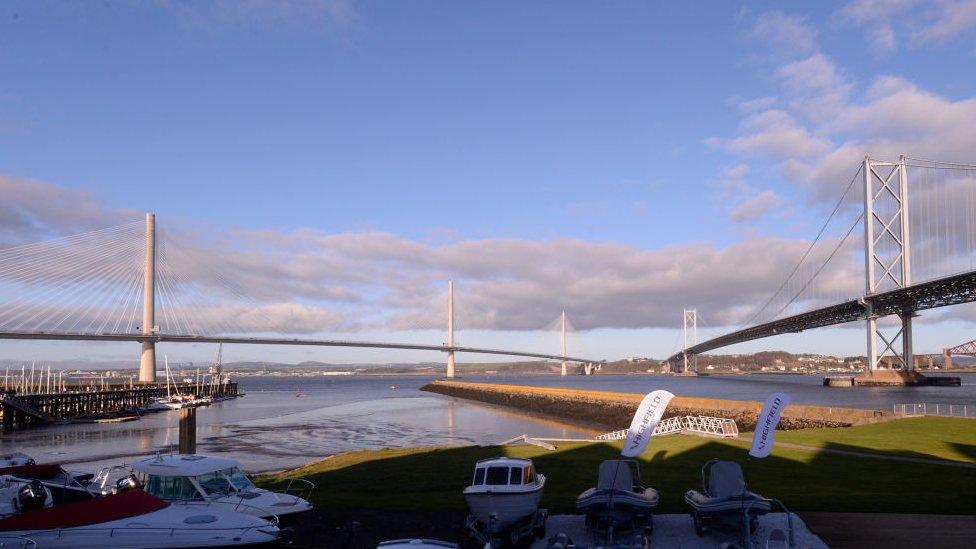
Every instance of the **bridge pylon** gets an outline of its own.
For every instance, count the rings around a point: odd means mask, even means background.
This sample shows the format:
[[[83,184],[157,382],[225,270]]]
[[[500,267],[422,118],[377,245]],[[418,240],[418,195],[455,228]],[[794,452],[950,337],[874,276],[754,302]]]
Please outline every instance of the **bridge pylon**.
[[[567,350],[566,329],[567,331],[566,315],[565,311],[562,311],[561,316],[561,355],[563,359],[561,363],[561,376],[567,376],[567,361],[564,359],[567,355]]]
[[[141,330],[143,335],[153,335],[157,329],[154,316],[155,294],[155,217],[153,213],[146,213],[145,222],[145,252],[143,286],[143,314]],[[145,383],[152,383],[156,381],[155,341],[142,341],[139,376],[139,381]]]
[[[879,291],[882,285],[886,286],[885,290],[905,288],[911,285],[911,256],[909,226],[907,158],[902,154],[897,162],[876,161],[865,155],[863,163],[864,189],[865,294],[870,297]],[[877,323],[878,317],[869,308],[866,321],[867,349],[867,368],[870,373],[880,366],[882,357],[888,352],[896,356],[904,370],[915,370],[912,345],[912,319],[915,311],[906,310],[899,312],[900,328],[892,335],[879,329]],[[879,338],[884,346],[879,353]]]
[[[450,349],[447,353],[446,378],[452,378],[456,377],[456,372],[455,353],[453,349],[455,345],[454,332],[454,292],[453,281],[449,279],[448,284],[448,337],[447,344]]]
[[[697,309],[683,309],[683,347],[682,351],[683,361],[683,373],[689,372],[689,363],[687,349],[691,346],[698,345],[697,322]],[[693,355],[692,370],[697,374],[697,355]]]

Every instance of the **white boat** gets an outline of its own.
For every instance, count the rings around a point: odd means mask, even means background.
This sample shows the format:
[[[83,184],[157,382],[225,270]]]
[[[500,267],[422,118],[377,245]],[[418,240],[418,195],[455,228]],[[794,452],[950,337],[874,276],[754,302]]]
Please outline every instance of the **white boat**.
[[[190,505],[218,506],[226,509],[273,520],[277,517],[278,524],[283,526],[291,524],[301,514],[311,510],[312,506],[306,499],[314,488],[314,484],[304,479],[293,479],[283,494],[256,487],[233,459],[192,454],[158,454],[154,456],[136,460],[131,466],[131,473],[148,493],[167,501],[180,501]],[[111,472],[119,467],[103,469],[94,479],[91,489],[104,491],[105,486],[112,487],[109,483]]]
[[[463,494],[471,513],[476,520],[481,523],[489,535],[498,535],[523,520],[535,516],[538,511],[546,480],[544,475],[536,473],[531,460],[500,457],[478,461],[475,470],[471,485],[464,489]]]
[[[280,532],[276,526],[264,519],[220,509],[168,503],[136,489],[70,504],[51,506],[49,499],[50,495],[38,481],[24,484],[9,481],[4,488],[0,488],[0,498],[10,501],[9,505],[0,506],[0,543],[3,547],[32,548],[36,547],[69,549],[99,547],[122,549],[247,546],[272,543],[278,540]],[[14,498],[9,497],[11,490],[16,490]]]
[[[214,400],[210,397],[200,397],[193,395],[184,395],[179,392],[176,384],[173,382],[171,387],[172,376],[168,364],[168,357],[164,357],[167,387],[167,396],[157,398],[140,409],[145,412],[162,411],[210,405]]]
[[[36,464],[33,459],[28,458],[30,464],[0,468],[0,479],[8,483],[26,484],[35,481],[46,487],[50,493],[49,502],[56,505],[70,503],[92,499],[95,495],[89,491],[88,486],[94,475],[75,472],[69,472],[63,469],[60,464]]]
[[[18,452],[8,454],[0,455],[0,468],[5,467],[10,467],[34,464],[34,460],[28,455]]]

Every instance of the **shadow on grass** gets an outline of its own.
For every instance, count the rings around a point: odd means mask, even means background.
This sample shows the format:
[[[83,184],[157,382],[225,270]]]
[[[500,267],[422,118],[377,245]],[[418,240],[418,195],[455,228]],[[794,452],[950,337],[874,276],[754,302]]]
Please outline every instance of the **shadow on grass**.
[[[659,513],[685,513],[684,491],[700,488],[700,467],[710,459],[735,460],[742,465],[750,491],[782,500],[794,511],[847,511],[961,514],[976,514],[976,501],[962,487],[976,485],[976,470],[933,465],[899,462],[782,448],[766,459],[750,458],[745,447],[713,439],[684,436],[654,438],[649,451],[641,458],[641,475],[645,485],[655,487],[661,494]],[[415,511],[462,510],[466,507],[460,491],[469,484],[476,460],[502,455],[534,459],[537,470],[548,477],[543,503],[552,513],[574,513],[576,495],[595,484],[599,462],[619,456],[619,443],[562,443],[554,452],[531,446],[469,447],[356,452],[315,464],[295,472],[315,482],[317,488],[311,499],[320,508],[411,510]],[[865,452],[873,450],[848,445],[828,444],[825,449]],[[281,488],[285,474],[261,479],[262,484]]]

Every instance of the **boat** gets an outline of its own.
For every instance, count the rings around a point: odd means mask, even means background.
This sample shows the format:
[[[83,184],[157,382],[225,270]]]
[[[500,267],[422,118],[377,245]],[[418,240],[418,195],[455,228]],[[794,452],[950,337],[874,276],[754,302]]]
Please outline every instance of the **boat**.
[[[166,502],[139,489],[132,489],[103,497],[61,505],[51,505],[48,492],[36,480],[17,487],[17,497],[8,506],[0,507],[0,540],[4,547],[32,548],[36,547],[69,549],[97,547],[124,549],[201,547],[225,547],[269,544],[277,541],[281,535],[277,526],[263,519],[214,507],[205,508]],[[6,496],[17,483],[10,482],[6,489],[0,489],[0,495]]]
[[[14,452],[12,453],[0,455],[0,468],[33,464],[36,462],[29,456],[19,452]]]
[[[314,487],[313,483],[304,479],[291,479],[284,492],[279,493],[257,487],[240,468],[238,461],[228,458],[189,454],[157,454],[153,456],[134,461],[129,469],[119,466],[104,469],[97,474],[90,489],[97,491],[111,485],[112,472],[121,469],[131,474],[133,480],[144,487],[147,493],[167,501],[180,501],[190,505],[199,504],[219,507],[267,519],[276,520],[281,527],[292,525],[298,516],[311,510],[312,506],[307,499]]]
[[[458,544],[451,542],[437,540],[417,538],[413,539],[403,539],[383,541],[377,545],[377,549],[381,548],[392,549],[458,549]]]
[[[536,473],[532,460],[502,457],[477,461],[471,485],[463,489],[463,495],[471,512],[471,516],[486,536],[493,537],[517,530],[520,524],[534,522],[534,518],[539,514],[539,506],[546,480],[544,475]]]
[[[594,531],[615,533],[645,530],[649,533],[652,527],[652,513],[658,502],[659,496],[656,490],[641,486],[639,468],[636,460],[605,460],[600,464],[596,486],[585,491],[578,496],[576,503],[577,509],[586,515],[587,526]]]
[[[36,482],[44,486],[49,492],[51,504],[63,504],[89,500],[94,498],[95,494],[91,493],[88,486],[95,475],[67,471],[59,464],[36,464],[33,459],[28,458],[29,464],[0,468],[0,478],[6,483],[15,483],[21,485]]]
[[[175,410],[192,407],[205,406],[212,404],[213,400],[211,397],[200,397],[193,395],[185,395],[180,393],[177,385],[174,381],[171,388],[172,377],[168,363],[168,357],[164,357],[167,387],[167,396],[156,398],[141,408],[139,409],[144,412],[149,412]]]

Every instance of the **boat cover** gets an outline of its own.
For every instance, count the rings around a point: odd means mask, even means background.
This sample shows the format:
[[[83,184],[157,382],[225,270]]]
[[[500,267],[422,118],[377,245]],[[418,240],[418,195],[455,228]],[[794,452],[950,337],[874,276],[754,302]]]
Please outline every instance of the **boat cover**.
[[[761,496],[746,490],[744,478],[741,467],[738,463],[730,461],[715,461],[710,465],[708,483],[704,488],[704,493],[693,490],[686,492],[684,498],[687,503],[697,511],[701,513],[710,513],[740,509],[744,509],[754,502],[751,508],[752,512],[761,513],[768,512],[771,508],[769,502]]]
[[[26,531],[76,527],[102,523],[147,514],[167,507],[169,503],[148,494],[142,490],[131,490],[89,500],[16,514],[0,520],[0,531]]]
[[[8,475],[21,478],[44,480],[52,479],[64,472],[62,468],[59,464],[36,464],[32,465],[24,465],[0,468],[0,476],[4,475]]]

